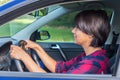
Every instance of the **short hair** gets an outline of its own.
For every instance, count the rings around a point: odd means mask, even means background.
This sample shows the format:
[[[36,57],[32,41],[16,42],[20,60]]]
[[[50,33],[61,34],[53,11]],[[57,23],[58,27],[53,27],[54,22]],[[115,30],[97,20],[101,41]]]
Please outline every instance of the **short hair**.
[[[87,11],[83,11],[79,13],[75,16],[75,23],[76,27],[82,31],[83,32],[89,35],[93,36],[93,40],[91,42],[90,46],[95,47],[102,47],[106,40],[109,34],[110,30],[110,22],[109,20],[106,12],[102,10],[85,10]]]

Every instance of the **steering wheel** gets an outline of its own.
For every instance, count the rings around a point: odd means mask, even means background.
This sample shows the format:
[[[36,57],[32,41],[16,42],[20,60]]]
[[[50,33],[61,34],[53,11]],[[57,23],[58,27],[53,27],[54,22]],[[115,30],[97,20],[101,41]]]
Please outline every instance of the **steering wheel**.
[[[18,46],[22,48],[25,52],[29,54],[33,60],[37,63],[38,66],[41,66],[39,64],[37,55],[36,55],[34,50],[29,48],[27,51],[25,48],[25,44],[26,46],[27,42],[23,40],[22,40],[18,42]],[[21,61],[17,60],[15,60],[15,62],[19,71],[22,72],[24,71],[25,66]]]
[[[0,70],[3,71],[8,71],[11,64],[11,60],[9,50],[10,52],[10,46],[13,44],[11,43],[13,42],[9,41],[7,42],[0,47]]]
[[[11,63],[12,61],[10,57],[10,46],[12,45],[12,41],[9,41],[7,42],[1,46],[0,47],[0,71],[9,71],[10,69]],[[19,40],[18,46],[19,46],[29,54],[40,67],[40,65],[39,64],[37,55],[32,52],[35,50],[30,49],[26,50],[25,47],[25,45],[28,43],[23,40],[21,40],[20,42]],[[22,62],[18,60],[13,60],[15,61],[15,65],[16,65],[18,70],[21,72],[25,71],[24,70],[24,66],[25,67],[23,63]]]

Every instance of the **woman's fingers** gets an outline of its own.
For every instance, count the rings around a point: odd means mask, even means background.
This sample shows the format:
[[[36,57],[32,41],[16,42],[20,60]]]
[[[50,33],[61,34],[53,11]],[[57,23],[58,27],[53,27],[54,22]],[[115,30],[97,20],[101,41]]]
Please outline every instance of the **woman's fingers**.
[[[24,56],[24,54],[26,54],[20,47],[13,45],[11,45],[10,51],[10,55],[12,59],[13,58],[21,60],[22,56]]]
[[[26,44],[25,47],[26,49],[30,48],[35,49],[36,48],[38,44],[36,44],[36,43],[29,40],[24,40],[27,42],[27,46]]]

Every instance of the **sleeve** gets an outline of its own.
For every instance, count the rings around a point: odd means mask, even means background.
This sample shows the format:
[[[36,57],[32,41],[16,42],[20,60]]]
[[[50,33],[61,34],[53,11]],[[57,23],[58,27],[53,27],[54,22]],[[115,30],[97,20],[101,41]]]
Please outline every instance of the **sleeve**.
[[[71,69],[66,72],[66,73],[75,74],[97,74],[99,70],[99,67],[96,66],[91,64],[83,64],[81,65],[77,68]]]
[[[59,61],[57,62],[55,72],[58,73],[66,73],[71,67],[72,66],[76,63],[77,60],[82,59],[80,58],[84,55],[81,54],[76,57],[66,62],[62,61],[62,62]]]

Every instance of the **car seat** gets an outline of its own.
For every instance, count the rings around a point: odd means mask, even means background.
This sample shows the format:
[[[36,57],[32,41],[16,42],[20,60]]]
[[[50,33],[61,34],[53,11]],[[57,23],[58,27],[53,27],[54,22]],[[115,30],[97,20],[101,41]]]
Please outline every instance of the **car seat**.
[[[120,55],[120,44],[119,44],[116,55],[113,56],[110,60],[111,66],[112,76],[116,76],[117,74],[118,67],[119,63]]]

